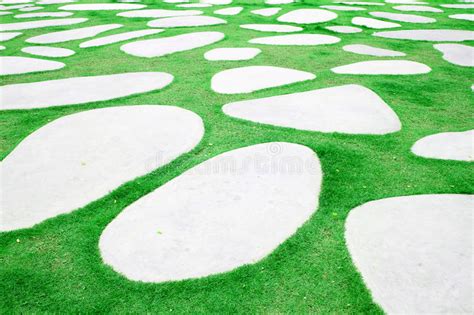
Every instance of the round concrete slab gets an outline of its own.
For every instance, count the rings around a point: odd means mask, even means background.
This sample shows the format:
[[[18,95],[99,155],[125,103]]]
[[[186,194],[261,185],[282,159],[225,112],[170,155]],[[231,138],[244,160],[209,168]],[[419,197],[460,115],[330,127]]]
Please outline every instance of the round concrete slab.
[[[244,24],[239,26],[242,28],[259,31],[266,32],[279,32],[283,33],[298,32],[304,30],[302,29],[304,28],[295,26],[278,24]]]
[[[146,105],[142,106],[124,106],[90,110],[62,117],[47,124],[27,137],[1,163],[3,199],[2,204],[2,219],[0,225],[0,230],[5,231],[30,227],[44,220],[64,213],[68,213],[106,195],[123,183],[148,173],[170,162],[182,154],[191,150],[198,144],[204,133],[203,123],[199,116],[187,110],[169,106]]]
[[[190,27],[205,26],[209,26],[223,24],[228,23],[224,20],[216,17],[204,16],[185,16],[183,17],[175,17],[163,18],[155,20],[148,22],[147,26],[152,27],[166,28],[181,27]]]
[[[88,18],[66,18],[62,19],[40,20],[37,21],[21,22],[2,24],[0,24],[0,31],[7,31],[22,30],[42,28],[56,26],[60,26],[71,25],[81,23],[88,21]]]
[[[117,14],[117,16],[133,18],[158,18],[169,17],[186,16],[190,16],[203,14],[203,11],[197,10],[176,10],[154,9],[148,9],[146,10],[138,10],[122,12]]]
[[[474,161],[474,129],[462,132],[445,132],[427,136],[419,140],[413,145],[411,149],[413,153],[419,156],[430,158],[447,160],[470,161]]]
[[[104,32],[122,27],[124,26],[120,24],[108,24],[104,25],[99,25],[87,27],[72,29],[68,30],[49,33],[44,34],[33,37],[27,39],[26,42],[30,43],[39,44],[46,44],[59,43],[81,39],[92,37]]]
[[[7,75],[22,74],[36,72],[48,71],[57,70],[65,67],[65,64],[61,62],[45,60],[41,59],[24,57],[0,56],[0,75]],[[2,95],[2,104],[5,100],[5,95]],[[20,97],[20,95],[17,96]]]
[[[100,253],[104,262],[129,279],[138,281],[151,282],[173,281],[207,276],[227,272],[244,265],[256,263],[267,256],[304,224],[317,209],[322,177],[321,166],[315,153],[305,146],[289,143],[273,142],[237,149],[221,154],[202,163],[167,183],[124,209],[104,230],[99,241]]]
[[[40,46],[28,46],[21,49],[22,52],[34,55],[46,57],[67,57],[75,54],[75,52],[74,51],[69,49],[56,47]]]
[[[249,93],[263,89],[291,84],[314,79],[316,76],[313,74],[308,72],[285,68],[269,66],[249,66],[245,67],[230,69],[219,72],[212,77],[211,83],[211,87],[215,92],[223,94],[232,94]]]
[[[337,67],[331,69],[332,72],[340,74],[351,74],[374,75],[407,75],[424,74],[430,72],[431,68],[424,64],[412,61],[404,60],[375,60],[373,61],[365,61]]]
[[[248,60],[252,59],[262,52],[257,48],[216,48],[205,53],[204,55],[205,59],[212,61],[229,61]]]
[[[117,3],[91,3],[89,4],[71,4],[59,7],[59,10],[72,11],[92,11],[113,10],[128,10],[141,9],[146,7],[146,5],[139,4]]]
[[[348,34],[353,33],[357,33],[362,32],[362,29],[357,27],[347,26],[329,26],[324,28],[334,32],[341,33],[346,33]]]
[[[421,15],[405,14],[396,13],[382,12],[369,12],[370,15],[375,17],[387,19],[395,21],[411,23],[432,23],[436,22],[436,19],[428,17],[420,16]]]
[[[363,55],[375,56],[380,57],[397,57],[406,56],[406,54],[402,52],[391,50],[379,48],[367,45],[358,44],[355,44],[351,45],[347,45],[343,46],[343,50],[345,51]]]
[[[156,29],[152,30],[148,29],[143,29],[145,30],[140,30],[128,32],[121,33],[107,36],[94,39],[84,42],[79,45],[82,48],[95,47],[107,45],[124,41],[128,40],[142,37],[163,32],[165,30]]]
[[[453,64],[463,66],[470,67],[474,67],[474,47],[460,44],[436,44],[432,47],[443,53],[443,59]]]
[[[359,17],[354,17],[351,21],[352,24],[360,26],[364,26],[368,28],[377,29],[381,29],[392,28],[401,27],[401,25],[397,23],[383,21],[371,18]]]
[[[297,9],[284,14],[277,18],[278,21],[281,22],[301,24],[309,24],[326,22],[337,18],[337,14],[333,12],[327,10],[321,9]]]
[[[231,16],[239,14],[243,9],[243,7],[232,7],[228,8],[221,9],[214,11],[214,14],[220,15]]]
[[[407,30],[393,31],[377,32],[373,33],[374,36],[386,38],[397,39],[417,40],[430,41],[445,41],[456,42],[470,40],[474,40],[474,31],[462,30],[436,29],[427,29],[425,30]]]
[[[313,46],[318,45],[333,44],[339,42],[340,38],[333,36],[328,35],[312,34],[291,34],[289,35],[284,35],[265,37],[256,38],[249,40],[249,43],[256,44],[272,45],[297,46]]]

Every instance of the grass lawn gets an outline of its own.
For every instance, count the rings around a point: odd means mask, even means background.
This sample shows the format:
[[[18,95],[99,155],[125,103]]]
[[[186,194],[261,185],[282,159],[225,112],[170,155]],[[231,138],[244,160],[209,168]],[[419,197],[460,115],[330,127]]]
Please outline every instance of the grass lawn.
[[[210,30],[226,33],[225,39],[212,45],[157,58],[138,58],[124,53],[118,48],[125,42],[87,49],[79,48],[79,44],[87,39],[52,45],[76,50],[76,55],[56,59],[67,64],[62,70],[2,77],[2,85],[74,77],[145,71],[164,71],[176,78],[166,89],[103,102],[35,109],[2,111],[0,117],[0,158],[4,159],[23,139],[52,120],[84,110],[114,106],[150,104],[179,106],[197,113],[205,123],[205,136],[196,148],[167,165],[121,186],[109,194],[71,213],[52,218],[31,228],[0,234],[0,313],[122,313],[126,311],[136,313],[382,313],[381,309],[374,303],[351,259],[344,240],[344,222],[351,209],[368,201],[397,196],[441,193],[470,194],[474,192],[473,163],[428,159],[416,156],[409,149],[421,137],[439,132],[462,131],[473,128],[473,73],[471,68],[456,66],[442,59],[441,53],[433,48],[433,42],[387,39],[371,36],[375,30],[365,28],[360,34],[338,34],[323,28],[332,25],[350,25],[353,16],[370,17],[370,11],[419,14],[393,10],[391,5],[366,7],[366,12],[337,11],[338,18],[329,22],[305,25],[303,33],[334,35],[342,39],[339,43],[319,46],[272,46],[248,44],[249,39],[274,35],[240,28],[239,24],[274,23],[279,15],[297,8],[313,8],[333,2],[312,0],[283,5],[279,14],[269,17],[250,14],[251,10],[269,7],[259,0],[248,1],[234,0],[231,6],[243,6],[244,10],[236,16],[218,16],[228,21],[225,25],[169,29],[150,38]],[[199,163],[229,150],[270,141],[281,141],[302,144],[314,150],[321,161],[324,175],[318,210],[297,232],[262,261],[229,272],[200,279],[155,284],[130,281],[103,263],[99,252],[98,241],[102,231],[124,208]],[[221,109],[224,104],[240,100],[292,93],[353,83],[362,85],[374,91],[396,112],[402,124],[401,131],[385,135],[355,135],[304,131],[254,123],[225,116]],[[249,65],[270,65],[316,73],[317,79],[247,94],[224,95],[213,92],[210,87],[211,76],[222,70]],[[342,47],[349,44],[364,44],[406,52],[404,59],[421,62],[433,68],[429,74],[397,76],[342,75],[331,72],[331,68],[355,62],[380,59],[343,51]],[[144,29],[150,19],[117,17],[118,11],[76,11],[72,17],[87,17],[90,21],[71,26],[25,30],[23,35],[2,44],[7,47],[0,55],[33,57],[21,52],[27,38],[53,31],[118,22],[124,26],[99,36]],[[438,19],[436,23],[424,24],[400,23],[403,29],[447,29],[474,30],[472,22],[447,18],[449,14],[466,13],[470,10],[444,9],[444,13],[418,13]],[[206,51],[221,47],[259,47],[263,53],[248,61],[206,61],[203,56]],[[176,5],[146,0],[147,9],[158,8],[174,9]],[[12,15],[1,16],[2,23],[20,22]],[[224,5],[198,9],[209,15]],[[43,11],[55,11],[62,5],[48,5]],[[429,0],[432,6],[446,2]]]

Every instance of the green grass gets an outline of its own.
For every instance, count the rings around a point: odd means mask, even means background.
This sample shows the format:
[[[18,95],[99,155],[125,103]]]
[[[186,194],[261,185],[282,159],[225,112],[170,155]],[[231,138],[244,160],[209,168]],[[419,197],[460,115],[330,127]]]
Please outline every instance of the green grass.
[[[27,136],[50,121],[68,114],[96,108],[127,105],[158,104],[176,105],[193,111],[202,117],[207,132],[198,147],[166,166],[121,186],[110,194],[76,211],[50,219],[32,228],[0,234],[0,314],[50,312],[75,313],[280,313],[381,313],[352,263],[344,241],[344,222],[351,209],[367,201],[395,196],[434,193],[474,193],[474,180],[472,163],[426,159],[411,154],[410,147],[423,136],[444,131],[461,131],[473,128],[472,70],[447,63],[429,42],[399,41],[370,36],[372,29],[356,34],[336,34],[323,29],[329,25],[349,25],[352,16],[368,16],[369,11],[394,11],[389,6],[368,8],[365,12],[338,12],[339,18],[330,22],[306,26],[304,32],[336,35],[343,39],[339,44],[310,47],[295,47],[251,45],[246,42],[252,38],[272,34],[240,29],[239,24],[276,22],[276,16],[267,18],[250,14],[250,10],[265,7],[260,0],[243,1],[235,0],[233,5],[245,5],[245,10],[237,16],[222,17],[230,23],[224,26],[172,29],[146,38],[152,38],[205,30],[223,31],[226,39],[210,46],[158,58],[140,58],[127,55],[119,50],[122,43],[97,48],[79,49],[80,40],[57,45],[76,50],[78,54],[62,59],[67,65],[63,70],[2,77],[2,85],[79,76],[141,71],[164,71],[175,75],[175,81],[163,90],[102,102],[40,109],[2,111],[0,117],[0,159],[4,158]],[[195,165],[228,150],[269,141],[284,141],[302,144],[314,150],[321,160],[324,176],[319,209],[296,233],[264,260],[228,273],[195,280],[157,284],[131,282],[102,263],[98,248],[98,239],[105,226],[130,204]],[[309,90],[356,82],[372,89],[392,107],[402,122],[402,131],[382,136],[349,135],[301,131],[253,123],[228,117],[220,109],[227,102]],[[256,92],[249,95],[219,95],[210,89],[211,76],[222,70],[247,65],[274,65],[312,72],[318,76],[315,80]],[[332,67],[376,58],[344,52],[342,46],[357,43],[404,51],[407,59],[425,63],[433,69],[429,74],[406,76],[378,76],[336,75],[329,71]],[[77,12],[73,17],[89,17],[90,21],[74,26],[54,27],[58,30],[110,23],[124,23],[125,27],[104,34],[110,34],[146,28],[147,19],[117,18],[113,12]],[[207,62],[202,55],[211,47],[260,47],[263,52],[253,60],[238,62]],[[419,13],[438,19],[434,24],[403,24],[403,29],[440,28],[473,30],[472,22],[449,19],[449,15],[463,10],[445,9],[445,13]],[[28,56],[20,52],[26,38],[49,32],[51,29],[24,30],[24,35],[4,43],[7,48],[0,55]],[[295,9],[331,3],[313,0],[283,6],[282,13]],[[152,8],[175,8],[172,4],[144,1]],[[10,15],[1,17],[3,23],[19,22]],[[49,5],[45,11],[55,10],[61,5]],[[211,15],[217,7],[201,9]]]

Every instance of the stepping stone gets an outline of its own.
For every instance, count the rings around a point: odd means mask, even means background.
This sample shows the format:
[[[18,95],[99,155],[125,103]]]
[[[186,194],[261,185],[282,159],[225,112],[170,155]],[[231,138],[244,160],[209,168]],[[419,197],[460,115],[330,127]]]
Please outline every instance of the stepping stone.
[[[31,7],[34,5],[32,4],[28,4],[12,5],[8,6],[2,5],[0,3],[0,10],[14,10],[23,8],[27,7]]]
[[[428,4],[427,2],[411,0],[385,0],[386,3],[395,4]]]
[[[235,68],[222,71],[213,76],[211,82],[211,88],[216,92],[222,94],[231,94],[250,93],[264,89],[292,84],[309,80],[312,80],[317,77],[311,73],[287,68],[268,66],[249,66],[245,67]]]
[[[205,59],[212,61],[222,61],[224,60],[229,61],[248,60],[252,59],[262,52],[257,48],[217,48],[209,51],[204,54]]]
[[[232,3],[232,0],[200,0],[201,3],[213,5],[227,5]]]
[[[474,67],[474,47],[469,46],[460,44],[434,44],[434,48],[443,53],[443,59],[453,64],[463,66],[470,67]]]
[[[474,4],[440,4],[441,7],[455,9],[474,9]]]
[[[413,5],[402,5],[398,6],[394,6],[393,9],[401,11],[406,11],[423,12],[427,12],[440,13],[444,11],[442,9],[427,6]]]
[[[104,32],[122,27],[124,25],[118,24],[108,24],[104,25],[99,25],[74,29],[43,34],[27,39],[26,42],[31,43],[40,44],[44,44],[59,43],[81,39],[92,37]]]
[[[69,12],[37,12],[33,13],[26,13],[15,15],[14,18],[35,18],[54,17],[67,17],[73,15],[73,13]]]
[[[357,27],[345,26],[329,26],[324,28],[334,32],[341,33],[357,33],[362,32],[362,29]]]
[[[184,8],[202,8],[209,7],[213,6],[211,4],[203,3],[191,3],[187,4],[188,3],[184,4],[180,4],[175,7]]]
[[[431,68],[424,64],[417,62],[405,60],[374,60],[370,61],[359,62],[337,67],[331,69],[332,72],[339,74],[351,74],[374,75],[407,75],[424,74],[430,72]]]
[[[163,0],[164,3],[185,3],[189,2],[189,0]]]
[[[381,29],[392,28],[401,27],[401,25],[397,23],[382,21],[377,19],[361,17],[354,17],[351,21],[353,25],[363,26],[374,29]]]
[[[31,0],[2,0],[0,3],[1,4],[20,4],[34,2]]]
[[[122,12],[117,14],[117,16],[133,18],[156,18],[169,17],[186,16],[190,16],[203,14],[203,11],[197,10],[175,10],[153,9],[149,9],[147,10],[139,10]]]
[[[294,2],[294,0],[264,0],[265,4],[270,5],[274,5],[289,4]]]
[[[69,49],[56,47],[38,46],[29,46],[21,49],[22,52],[34,55],[48,57],[67,57],[75,54],[75,52],[74,51]]]
[[[427,29],[425,30],[407,30],[393,31],[377,32],[373,33],[374,36],[386,38],[397,39],[417,40],[428,41],[447,41],[456,42],[468,40],[474,40],[474,31],[460,30],[436,29]]]
[[[35,6],[33,7],[28,7],[19,9],[19,11],[24,12],[30,12],[44,9],[44,7],[39,6]]]
[[[107,36],[94,39],[81,43],[78,47],[84,48],[95,47],[107,45],[128,40],[142,37],[163,32],[165,30],[156,29],[152,30],[148,29],[143,29],[145,30],[140,30],[121,33]]]
[[[301,27],[293,26],[289,25],[273,24],[243,24],[245,25],[240,25],[241,28],[265,32],[281,32],[285,33],[292,32],[298,32],[303,30],[303,28]]]
[[[252,10],[251,13],[258,15],[267,17],[272,16],[278,13],[281,9],[282,8],[264,8],[266,9],[262,9]]]
[[[146,5],[138,4],[116,3],[92,3],[90,4],[71,4],[59,7],[59,10],[72,11],[92,11],[113,10],[128,10],[141,9],[146,7]]]
[[[0,50],[4,50],[7,48],[5,46],[1,45],[0,46]]]
[[[449,18],[456,19],[472,21],[474,21],[474,14],[452,14],[454,15],[449,15]]]
[[[56,26],[61,26],[77,24],[82,23],[89,20],[86,18],[65,18],[63,19],[57,19],[43,20],[24,22],[9,23],[5,24],[0,24],[0,31],[9,31],[18,30],[35,29]]]
[[[41,4],[45,5],[50,4],[54,4],[71,3],[76,2],[76,0],[44,0],[36,2],[36,4]]]
[[[333,5],[322,5],[324,6],[320,6],[320,8],[331,10],[340,11],[362,11],[366,10],[365,8],[349,6]]]
[[[352,45],[347,45],[343,47],[344,52],[345,51],[363,55],[375,56],[380,57],[399,57],[406,56],[406,54],[402,52],[374,47],[367,45],[356,44]]]
[[[221,9],[214,11],[214,14],[229,16],[231,16],[239,14],[243,9],[243,7],[230,7],[232,8],[227,8]]]
[[[372,2],[360,2],[353,1],[349,2],[341,2],[342,4],[351,5],[374,6],[382,6],[386,5],[384,3]]]
[[[301,24],[309,24],[326,22],[337,18],[337,14],[333,12],[327,10],[319,9],[299,9],[288,12],[277,18],[278,22],[283,22]]]
[[[259,123],[310,131],[347,133],[345,134],[371,134],[380,135],[400,131],[401,124],[397,116],[389,106],[374,92],[362,86],[352,84],[303,92],[235,102],[227,104],[223,107],[223,111],[226,115]]]
[[[401,14],[385,12],[369,12],[370,15],[375,17],[387,19],[401,22],[416,23],[433,23],[437,20],[433,18],[416,15],[410,14]]]
[[[123,106],[89,110],[62,117],[51,122],[34,132],[21,142],[2,162],[2,188],[4,195],[2,202],[3,211],[0,231],[6,231],[31,227],[38,223],[61,214],[68,213],[104,196],[124,183],[146,174],[168,163],[194,148],[202,138],[204,131],[202,120],[195,113],[177,107],[152,105]]]
[[[447,132],[426,136],[419,140],[412,146],[411,151],[415,154],[427,158],[447,160],[468,161],[474,161],[474,147],[473,143],[474,135],[474,129],[462,132]]]
[[[13,12],[7,11],[0,11],[0,16],[8,15],[13,14]]]
[[[172,17],[159,19],[148,22],[147,26],[152,27],[166,28],[179,27],[190,27],[205,26],[209,26],[223,24],[228,23],[224,20],[216,17],[204,16],[187,16],[183,17]]]
[[[322,177],[319,159],[312,150],[299,144],[271,142],[238,149],[223,153],[196,166],[125,208],[105,229],[100,237],[99,244],[100,253],[104,262],[115,270],[131,280],[149,282],[173,281],[207,276],[227,272],[244,265],[256,263],[267,256],[292,235],[310,218],[317,209]],[[249,167],[242,165],[243,161],[253,161],[257,158],[262,163],[261,167],[255,163],[249,163]],[[290,172],[288,161],[296,161],[295,170]],[[224,170],[217,172],[210,171],[217,165],[223,165]],[[304,164],[312,165],[311,171],[304,171]],[[271,165],[278,165],[276,172],[270,169]],[[245,172],[239,171],[244,166]]]
[[[4,33],[0,33],[0,42],[7,41],[12,39],[22,34],[21,32],[2,32]]]
[[[249,43],[255,44],[276,45],[282,45],[287,46],[291,45],[298,46],[312,46],[317,45],[332,44],[340,42],[340,38],[333,36],[328,35],[312,34],[291,34],[289,35],[284,35],[265,37],[256,38],[249,40]]]
[[[61,62],[45,60],[35,58],[21,57],[4,56],[0,56],[0,75],[7,75],[22,74],[36,72],[48,71],[57,70],[65,67],[65,64]],[[23,97],[23,92],[21,92],[17,95],[18,99]],[[5,101],[5,95],[1,94],[2,96],[2,103],[6,102]],[[1,106],[3,107],[3,103]]]
[[[206,46],[217,42],[224,39],[225,35],[220,32],[195,32],[168,37],[164,37],[155,39],[143,40],[125,44],[120,49],[126,53],[134,56],[151,58],[152,57],[158,57]]]
[[[143,93],[164,88],[172,82],[173,76],[169,74],[160,72],[132,72],[117,74],[96,76],[76,77],[54,80],[6,85],[0,86],[0,95],[2,95],[2,101],[0,104],[0,109],[4,110],[9,109],[18,109],[41,108],[52,106],[58,106],[78,104],[110,100],[140,93]],[[19,57],[7,57],[10,58],[21,58]]]
[[[345,235],[346,243],[353,261],[370,291],[375,302],[388,314],[472,314],[472,238],[474,199],[472,195],[437,194],[395,197],[368,202],[351,210],[345,224]]]

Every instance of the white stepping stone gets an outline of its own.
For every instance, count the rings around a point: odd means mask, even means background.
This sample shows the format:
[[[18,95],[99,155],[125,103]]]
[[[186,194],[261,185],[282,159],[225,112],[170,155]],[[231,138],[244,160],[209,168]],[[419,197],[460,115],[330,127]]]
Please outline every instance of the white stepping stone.
[[[397,23],[382,21],[377,19],[362,17],[354,17],[351,21],[352,24],[360,26],[364,26],[368,28],[377,29],[381,29],[392,28],[401,27],[401,25]]]
[[[411,0],[385,0],[386,3],[393,4],[428,4],[427,2]]]
[[[16,18],[35,18],[54,17],[67,17],[73,15],[73,13],[69,12],[36,12],[34,13],[26,13],[20,14],[13,16]]]
[[[339,42],[340,38],[333,36],[328,35],[312,34],[292,34],[288,35],[284,35],[265,37],[256,38],[249,40],[249,43],[257,44],[274,45],[283,45],[287,46],[291,45],[298,46],[309,46],[329,44],[333,44]]]
[[[325,132],[335,132],[351,134],[373,134],[380,135],[400,131],[401,124],[397,116],[393,111],[379,96],[369,89],[359,85],[344,85],[339,86],[303,92],[242,101],[226,104],[223,108],[224,113],[232,117],[248,120],[259,123],[268,124],[281,127],[287,127],[302,130]]]
[[[35,58],[21,57],[4,56],[0,56],[0,75],[7,75],[22,74],[36,72],[48,71],[57,70],[62,68],[66,65],[61,62],[45,60]],[[2,96],[2,103],[6,102],[5,101],[5,95],[1,94]],[[23,96],[17,95],[20,99]]]
[[[129,279],[147,282],[158,282],[198,278],[230,271],[243,265],[256,263],[267,256],[304,224],[317,209],[322,177],[319,159],[311,149],[298,144],[273,142],[237,149],[221,154],[202,163],[167,183],[124,209],[104,230],[99,241],[99,249],[104,262]],[[289,162],[304,170],[304,163],[312,166],[311,171],[288,171]],[[224,170],[217,172],[210,171],[217,165],[222,165]],[[240,164],[257,159],[262,163],[249,163],[249,167]],[[272,172],[271,165],[277,165],[277,170]],[[239,171],[243,166],[246,171]]]
[[[155,39],[143,40],[125,44],[120,49],[128,54],[139,57],[158,57],[189,50],[209,45],[224,39],[225,35],[220,32],[194,32],[192,33],[184,34],[168,37],[164,37]]]
[[[440,13],[444,11],[440,9],[428,6],[418,5],[402,5],[398,6],[394,6],[393,9],[401,11],[408,11],[421,12],[425,12]]]
[[[30,12],[44,9],[44,7],[39,6],[35,6],[33,7],[28,7],[19,9],[19,11],[24,12]]]
[[[180,4],[175,7],[184,8],[204,8],[213,6],[211,4],[203,3],[187,3],[183,4]]]
[[[164,3],[185,3],[189,2],[189,0],[163,0]]]
[[[320,23],[329,21],[337,18],[337,14],[333,12],[327,10],[319,9],[297,9],[284,14],[277,18],[278,22],[283,22],[301,24],[305,24]]]
[[[21,32],[2,32],[4,33],[0,33],[0,42],[7,41],[12,39],[22,34]]]
[[[270,5],[274,5],[289,4],[294,2],[294,0],[264,0],[265,4]]]
[[[41,108],[52,106],[58,106],[78,104],[110,100],[135,94],[147,92],[163,88],[171,83],[173,79],[172,75],[160,72],[134,72],[117,74],[96,76],[80,77],[76,77],[64,79],[25,83],[0,86],[0,95],[2,95],[2,102],[0,102],[0,107],[2,110],[11,109],[18,109]]]
[[[365,283],[371,292],[374,300],[387,314],[472,314],[472,239],[474,199],[472,195],[437,194],[395,197],[368,202],[350,211],[345,224],[345,239],[354,264],[360,272]]]
[[[108,24],[104,25],[99,25],[68,30],[49,33],[44,34],[33,37],[26,40],[27,43],[44,44],[59,43],[81,39],[92,37],[104,32],[122,27],[124,25],[118,24]]]
[[[48,57],[67,57],[75,54],[75,52],[74,51],[69,49],[56,47],[38,46],[29,46],[21,49],[22,52],[34,55]]]
[[[147,10],[139,10],[122,12],[117,14],[117,16],[133,18],[158,18],[169,17],[186,16],[190,16],[203,14],[203,11],[197,10],[176,10],[154,9],[149,9]]]
[[[469,161],[474,161],[474,130],[468,130],[470,131],[458,132],[446,132],[427,136],[417,141],[411,148],[412,152],[417,155],[428,158],[448,160]]]
[[[7,11],[0,11],[0,16],[8,15],[13,14],[13,12]]]
[[[4,50],[7,48],[5,46],[1,45],[0,46],[0,50]]]
[[[212,61],[225,61],[223,60],[229,61],[248,60],[252,59],[262,52],[257,48],[217,48],[209,51],[204,54],[205,59]]]
[[[145,106],[121,106],[84,111],[57,119],[36,131],[23,140],[1,163],[3,198],[2,202],[3,212],[0,230],[5,231],[29,227],[60,214],[68,213],[106,195],[122,184],[135,178],[146,174],[159,167],[167,164],[182,154],[194,148],[202,138],[204,132],[202,120],[195,113],[177,107],[152,105]]]
[[[452,14],[454,15],[449,15],[449,18],[456,19],[472,21],[474,21],[474,14]]]
[[[165,30],[155,29],[152,30],[148,29],[133,31],[111,35],[94,39],[84,42],[79,45],[82,48],[95,47],[107,45],[128,40],[142,37],[163,32]]]
[[[264,8],[266,9],[262,9],[252,10],[251,13],[254,14],[267,17],[272,16],[278,13],[281,9],[282,8]]]
[[[51,4],[55,4],[72,3],[77,1],[75,0],[44,0],[36,2],[36,4],[40,4],[44,5]]]
[[[201,3],[213,5],[227,5],[232,3],[232,0],[200,0]]]
[[[377,32],[373,33],[374,36],[386,38],[397,39],[417,40],[428,41],[447,41],[456,42],[470,40],[474,40],[474,31],[460,30],[436,29],[427,29],[425,30],[409,30],[393,31]]]
[[[332,5],[322,5],[324,6],[320,6],[320,8],[331,10],[340,11],[362,11],[366,10],[365,8],[350,6]]]
[[[0,0],[0,4],[21,4],[33,2],[32,0],[2,0],[1,2]]]
[[[362,29],[357,27],[347,26],[329,26],[324,28],[334,32],[341,33],[357,33],[362,32]]]
[[[379,48],[367,45],[358,44],[355,44],[351,45],[345,45],[343,48],[344,51],[350,52],[358,54],[365,55],[381,57],[399,57],[406,56],[406,54],[402,52],[391,50]]]
[[[232,8],[227,8],[221,9],[214,11],[214,14],[220,15],[231,16],[239,14],[243,9],[243,7],[230,7]]]
[[[82,23],[89,20],[86,18],[66,18],[62,19],[57,19],[43,20],[23,22],[10,23],[4,24],[0,24],[0,31],[7,31],[20,30],[33,29],[49,27],[56,26],[61,26],[77,24]]]
[[[281,86],[309,80],[313,80],[316,76],[313,74],[308,72],[285,68],[269,66],[246,66],[248,67],[243,67],[225,70],[218,73],[213,76],[211,82],[211,87],[215,92],[223,94],[230,94],[249,93],[263,89]]]
[[[15,5],[11,5],[7,6],[3,5],[0,4],[0,10],[14,10],[28,7],[32,7],[34,5],[32,4],[25,4]]]
[[[71,4],[59,7],[59,10],[72,11],[92,11],[113,10],[128,10],[141,9],[147,6],[140,4],[118,3],[92,3],[90,4]]]
[[[474,9],[474,4],[441,4],[440,6],[445,8],[458,9]]]
[[[470,67],[474,67],[474,47],[460,44],[434,44],[434,48],[443,53],[443,59],[453,64],[463,66]]]
[[[424,64],[417,62],[405,60],[374,60],[372,61],[367,61],[359,62],[332,68],[331,71],[338,74],[351,74],[374,75],[407,75],[424,74],[430,72],[431,68]]]
[[[388,12],[369,12],[370,15],[375,17],[387,19],[401,22],[416,23],[432,23],[436,22],[436,19],[417,15],[409,14],[390,13]]]
[[[281,33],[298,32],[303,30],[303,28],[301,27],[293,26],[289,25],[273,24],[243,24],[245,25],[240,25],[241,28],[265,32],[283,32]]]
[[[350,5],[354,5],[371,6],[382,6],[386,5],[384,3],[374,2],[365,2],[349,1],[351,2],[345,1],[347,2],[340,2],[343,4]]]
[[[185,16],[183,17],[172,17],[159,19],[148,22],[147,26],[152,27],[166,28],[181,27],[188,27],[207,26],[218,25],[228,23],[224,20],[216,17],[204,16]]]

